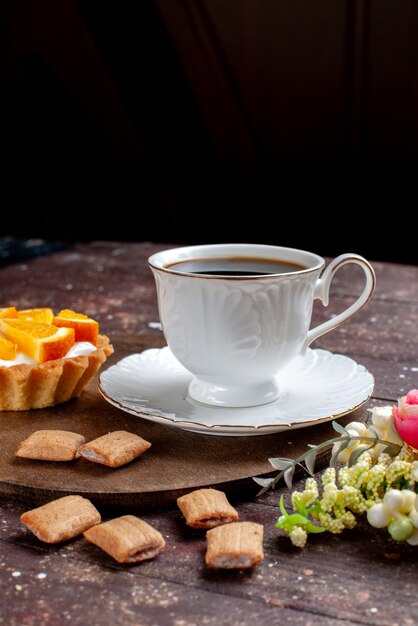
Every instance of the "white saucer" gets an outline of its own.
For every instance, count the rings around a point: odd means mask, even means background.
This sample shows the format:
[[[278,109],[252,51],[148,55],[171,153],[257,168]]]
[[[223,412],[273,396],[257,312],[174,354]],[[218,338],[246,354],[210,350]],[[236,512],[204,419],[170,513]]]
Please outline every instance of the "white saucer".
[[[308,349],[305,357],[297,357],[286,370],[280,374],[280,384],[283,391],[281,398],[269,404],[257,407],[239,408],[212,407],[196,403],[187,397],[187,389],[192,376],[174,357],[169,348],[150,349],[138,354],[130,355],[109,368],[100,375],[99,390],[107,401],[118,408],[148,420],[204,434],[245,436],[266,434],[303,427],[340,417],[363,405],[371,396],[374,386],[374,378],[370,372],[350,358],[319,349]]]

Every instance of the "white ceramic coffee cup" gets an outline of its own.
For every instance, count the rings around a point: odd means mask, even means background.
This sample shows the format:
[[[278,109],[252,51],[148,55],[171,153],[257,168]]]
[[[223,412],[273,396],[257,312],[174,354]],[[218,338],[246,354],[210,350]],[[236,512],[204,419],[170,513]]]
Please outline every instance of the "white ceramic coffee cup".
[[[204,404],[235,407],[254,406],[272,402],[280,396],[280,371],[296,356],[303,355],[307,347],[317,338],[335,328],[358,312],[370,298],[375,288],[375,272],[367,260],[355,254],[343,254],[332,261],[324,271],[325,262],[323,258],[311,252],[285,247],[251,244],[217,244],[184,247],[165,250],[151,256],[148,260],[156,281],[160,318],[167,344],[178,361],[194,375],[188,390],[191,399]],[[280,260],[307,268],[288,273],[245,277],[193,274],[169,267],[184,260],[239,257]],[[328,303],[330,283],[335,272],[346,263],[358,264],[365,273],[366,282],[363,292],[355,302],[343,312],[309,331],[314,298],[319,298],[326,307]]]

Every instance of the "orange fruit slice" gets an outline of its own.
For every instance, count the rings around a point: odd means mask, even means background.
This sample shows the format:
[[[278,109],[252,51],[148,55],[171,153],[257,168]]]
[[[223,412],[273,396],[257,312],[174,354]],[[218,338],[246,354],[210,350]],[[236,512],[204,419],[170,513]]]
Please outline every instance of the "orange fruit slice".
[[[18,315],[17,309],[14,307],[7,307],[5,308],[0,308],[0,318],[16,318]]]
[[[64,327],[73,328],[75,332],[75,341],[88,341],[95,345],[97,344],[99,325],[96,321],[83,314],[77,313],[68,309],[64,309],[59,312],[57,316],[54,317],[53,324],[58,327]]]
[[[50,308],[34,308],[32,309],[21,310],[17,312],[17,317],[20,319],[32,322],[51,324],[53,320],[54,316],[54,311]]]
[[[17,349],[17,345],[8,340],[0,336],[0,359],[5,360],[13,360],[16,356]]]
[[[70,328],[58,328],[50,324],[44,324],[18,319],[12,319],[0,319],[0,329],[6,338],[17,344],[18,349],[28,356],[34,359],[40,363],[55,359],[59,359],[65,356],[69,349],[74,343],[74,330]]]

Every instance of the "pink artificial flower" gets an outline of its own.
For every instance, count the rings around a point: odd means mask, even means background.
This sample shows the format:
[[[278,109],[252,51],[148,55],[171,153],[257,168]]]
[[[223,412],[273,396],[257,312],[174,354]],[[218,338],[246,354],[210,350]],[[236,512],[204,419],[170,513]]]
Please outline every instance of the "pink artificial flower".
[[[395,426],[400,436],[404,442],[416,449],[418,449],[418,389],[413,389],[405,396],[398,399],[398,408],[394,407],[392,410]]]

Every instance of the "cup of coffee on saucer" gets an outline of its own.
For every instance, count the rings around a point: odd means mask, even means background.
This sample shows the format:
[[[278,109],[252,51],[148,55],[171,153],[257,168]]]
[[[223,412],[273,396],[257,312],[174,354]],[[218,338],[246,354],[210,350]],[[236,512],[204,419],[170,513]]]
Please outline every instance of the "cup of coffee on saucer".
[[[155,277],[160,318],[167,346],[127,356],[101,374],[99,388],[105,399],[116,407],[147,420],[199,433],[226,436],[248,436],[275,433],[341,417],[363,406],[371,396],[375,379],[368,370],[348,356],[309,346],[315,339],[339,326],[360,310],[372,295],[375,285],[375,274],[370,264],[363,257],[353,254],[342,254],[325,267],[325,260],[312,252],[278,246],[241,244],[220,244],[183,247],[161,251],[149,257],[149,265]],[[331,282],[336,270],[348,263],[359,265],[365,274],[365,285],[358,299],[343,312],[314,328],[310,328],[314,300],[319,298],[326,307]]]
[[[249,244],[218,244],[184,247],[162,251],[150,257],[149,264],[156,280],[160,318],[166,341],[174,357],[193,375],[188,388],[189,399],[203,404],[227,407],[246,407],[263,405],[278,400],[281,394],[280,373],[295,357],[303,355],[314,340],[345,322],[362,308],[370,298],[375,288],[375,275],[372,267],[366,259],[354,254],[343,254],[332,261],[325,270],[325,260],[312,252],[277,246]],[[354,304],[338,315],[317,327],[310,329],[313,301],[319,298],[326,307],[331,282],[336,270],[349,263],[359,265],[365,273],[365,285],[363,291]]]

